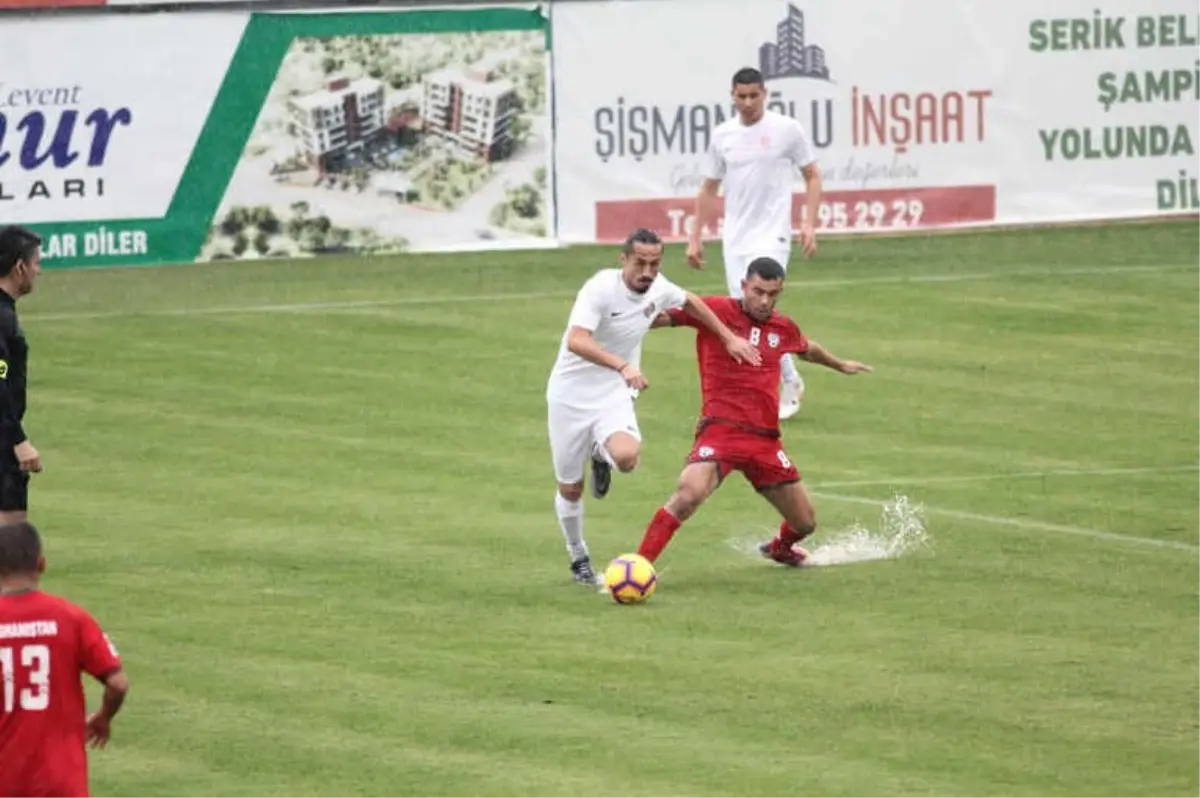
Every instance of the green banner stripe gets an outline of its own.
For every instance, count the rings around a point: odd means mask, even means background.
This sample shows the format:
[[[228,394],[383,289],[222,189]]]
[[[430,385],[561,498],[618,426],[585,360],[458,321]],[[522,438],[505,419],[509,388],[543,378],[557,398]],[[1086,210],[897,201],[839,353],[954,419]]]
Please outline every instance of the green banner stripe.
[[[222,199],[291,41],[291,35],[280,21],[264,14],[253,14],[248,23],[183,173],[167,212],[167,219],[193,220],[191,235],[184,234],[178,242],[180,249],[169,253],[172,259],[193,260],[200,252],[214,215]]]

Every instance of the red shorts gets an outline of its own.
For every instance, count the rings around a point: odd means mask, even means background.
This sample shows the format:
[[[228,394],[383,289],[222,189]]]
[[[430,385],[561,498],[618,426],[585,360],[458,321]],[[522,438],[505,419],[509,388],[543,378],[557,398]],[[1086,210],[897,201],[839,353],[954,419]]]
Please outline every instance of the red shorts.
[[[749,483],[758,491],[773,487],[800,481],[801,476],[783,449],[779,438],[771,437],[719,423],[711,423],[704,426],[698,431],[693,448],[688,457],[688,463],[713,462],[718,465],[719,476],[722,480],[732,471],[741,471]]]

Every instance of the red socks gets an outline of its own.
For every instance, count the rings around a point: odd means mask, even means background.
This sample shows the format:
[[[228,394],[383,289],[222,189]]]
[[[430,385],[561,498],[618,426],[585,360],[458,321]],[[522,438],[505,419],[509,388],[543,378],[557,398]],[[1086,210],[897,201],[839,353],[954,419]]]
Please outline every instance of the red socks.
[[[681,525],[681,522],[664,507],[659,509],[645,531],[644,536],[637,553],[653,563],[659,557]]]
[[[637,553],[653,563],[663,552],[676,532],[683,523],[663,507],[658,510],[645,531],[643,538]],[[780,526],[777,538],[784,547],[789,548],[804,538],[784,521]]]

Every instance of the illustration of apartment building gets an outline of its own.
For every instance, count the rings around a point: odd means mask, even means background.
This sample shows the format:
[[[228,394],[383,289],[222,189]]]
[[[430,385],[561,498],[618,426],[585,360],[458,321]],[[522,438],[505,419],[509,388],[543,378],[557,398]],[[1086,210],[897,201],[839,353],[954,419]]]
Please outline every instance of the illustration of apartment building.
[[[336,170],[350,155],[385,132],[384,86],[380,81],[368,78],[351,81],[343,78],[330,82],[325,89],[288,100],[292,134],[300,140],[308,160],[323,170]]]
[[[425,132],[442,137],[469,154],[491,161],[506,157],[511,139],[511,125],[517,114],[517,95],[514,85],[506,80],[489,80],[487,75],[450,69],[444,69],[424,75],[423,83],[422,114]]]
[[[775,42],[763,42],[759,50],[759,68],[766,80],[783,77],[800,77],[830,80],[830,71],[827,65],[825,50],[820,46],[806,43],[805,14],[793,4],[789,4],[786,15],[777,25]]]

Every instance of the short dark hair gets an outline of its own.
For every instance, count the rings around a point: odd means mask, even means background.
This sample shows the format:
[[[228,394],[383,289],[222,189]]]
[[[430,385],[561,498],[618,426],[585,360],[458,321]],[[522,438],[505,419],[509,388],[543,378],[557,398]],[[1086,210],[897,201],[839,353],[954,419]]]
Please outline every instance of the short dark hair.
[[[734,88],[739,85],[765,85],[764,77],[760,70],[752,67],[745,67],[740,69],[734,74],[730,85]]]
[[[9,275],[20,261],[29,261],[33,259],[37,249],[42,243],[41,238],[28,229],[17,226],[7,226],[0,230],[0,277]]]
[[[42,554],[41,538],[35,526],[27,521],[0,525],[0,576],[21,575],[36,573],[39,559]]]
[[[753,260],[747,267],[746,278],[758,275],[761,279],[769,281],[783,280],[785,276],[785,271],[782,265],[775,260],[769,257],[760,257]]]
[[[623,246],[623,252],[626,256],[633,254],[636,244],[659,246],[663,244],[661,237],[655,232],[646,228],[638,228],[628,236]]]

